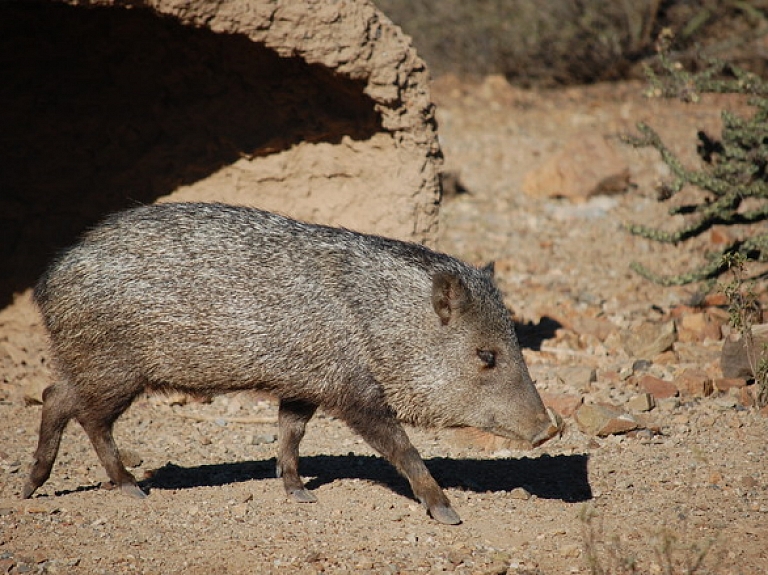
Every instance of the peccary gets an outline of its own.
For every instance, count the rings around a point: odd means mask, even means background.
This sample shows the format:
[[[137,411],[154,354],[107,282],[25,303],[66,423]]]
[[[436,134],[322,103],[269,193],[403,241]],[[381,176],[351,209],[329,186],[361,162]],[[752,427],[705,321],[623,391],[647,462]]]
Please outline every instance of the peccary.
[[[182,203],[140,207],[110,216],[54,262],[36,285],[34,295],[49,333],[58,381],[45,390],[38,448],[22,497],[28,498],[49,478],[65,425],[73,417],[83,426],[112,482],[131,496],[145,495],[121,461],[111,430],[115,421],[143,391],[178,391],[210,395],[241,390],[266,390],[279,398],[277,471],[290,498],[303,503],[316,500],[300,480],[297,451],[306,425],[318,407],[344,421],[407,478],[415,495],[437,521],[453,524],[461,521],[408,438],[400,422],[423,426],[470,426],[540,444],[558,431],[534,387],[517,342],[513,322],[489,273],[419,245],[302,222],[255,209],[218,204]]]

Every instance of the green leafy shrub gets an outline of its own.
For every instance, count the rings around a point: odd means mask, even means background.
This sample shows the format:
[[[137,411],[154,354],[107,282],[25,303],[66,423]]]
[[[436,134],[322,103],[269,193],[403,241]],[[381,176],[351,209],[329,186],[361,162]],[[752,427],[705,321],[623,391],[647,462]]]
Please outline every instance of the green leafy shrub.
[[[750,118],[744,118],[726,110],[722,112],[723,131],[718,139],[703,132],[698,133],[697,151],[704,162],[702,169],[687,169],[665,145],[652,127],[643,123],[638,124],[639,135],[625,137],[626,141],[637,147],[651,146],[657,150],[673,174],[673,179],[660,185],[659,201],[667,201],[689,184],[703,191],[703,199],[697,204],[673,207],[670,215],[688,213],[692,222],[677,231],[669,232],[641,225],[627,225],[628,232],[654,241],[676,244],[698,235],[717,224],[755,224],[753,234],[746,239],[734,241],[723,250],[709,255],[709,263],[698,269],[676,275],[658,275],[637,263],[632,263],[632,268],[644,277],[663,285],[680,285],[715,277],[728,269],[727,255],[739,253],[749,260],[768,261],[768,234],[760,223],[768,218],[768,82],[756,75],[726,62],[705,59],[699,72],[690,72],[669,57],[670,32],[666,31],[659,40],[658,71],[648,68],[651,85],[649,96],[676,97],[689,102],[697,102],[703,93],[749,94],[748,104],[756,110]],[[747,198],[753,200],[749,210],[740,209]]]

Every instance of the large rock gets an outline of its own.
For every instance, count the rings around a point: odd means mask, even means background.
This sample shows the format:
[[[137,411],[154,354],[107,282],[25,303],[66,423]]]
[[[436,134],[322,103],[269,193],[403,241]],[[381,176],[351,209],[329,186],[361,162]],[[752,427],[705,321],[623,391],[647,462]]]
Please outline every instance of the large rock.
[[[748,346],[745,338],[740,335],[737,331],[724,340],[721,356],[721,367],[724,378],[749,378],[754,377],[756,368],[765,357],[765,351],[768,344],[768,323],[752,326],[752,343]]]
[[[625,191],[629,185],[630,173],[627,163],[602,135],[590,132],[576,136],[567,142],[562,150],[551,157],[541,165],[529,171],[525,176],[523,184],[523,191],[531,196],[550,197],[565,197],[573,200],[582,201],[597,194],[613,194]]]

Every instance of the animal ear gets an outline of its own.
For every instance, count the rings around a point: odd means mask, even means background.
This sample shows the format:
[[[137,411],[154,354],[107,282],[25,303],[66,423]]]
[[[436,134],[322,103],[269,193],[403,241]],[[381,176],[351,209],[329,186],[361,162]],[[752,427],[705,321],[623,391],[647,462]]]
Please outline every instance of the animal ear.
[[[495,279],[495,261],[491,261],[480,269],[484,272],[491,276],[490,277]]]
[[[438,272],[433,276],[432,297],[433,308],[443,324],[447,324],[450,320],[465,311],[469,304],[469,294],[466,286],[459,276],[453,273],[447,272]]]

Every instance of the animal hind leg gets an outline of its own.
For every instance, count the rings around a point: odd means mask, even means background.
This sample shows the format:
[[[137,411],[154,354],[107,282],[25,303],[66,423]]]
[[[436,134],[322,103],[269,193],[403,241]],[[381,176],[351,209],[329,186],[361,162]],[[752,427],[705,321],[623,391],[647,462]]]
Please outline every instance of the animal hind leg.
[[[79,419],[93,446],[112,483],[124,493],[135,498],[143,498],[147,496],[138,485],[133,475],[126,469],[121,460],[118,449],[113,438],[112,427],[116,417],[109,420],[101,420]]]
[[[64,380],[46,388],[43,393],[43,404],[39,434],[38,444],[29,476],[23,488],[22,498],[30,498],[35,491],[46,482],[49,477],[58,452],[62,435],[67,424],[74,414],[72,391],[70,384]]]
[[[135,397],[144,387],[143,382],[131,382],[121,381],[111,385],[105,385],[101,388],[111,393],[103,393],[80,407],[75,417],[84,429],[110,479],[115,486],[119,487],[122,492],[136,498],[143,498],[147,496],[138,485],[133,475],[126,469],[121,460],[120,455],[113,436],[113,424],[118,418],[130,405]]]
[[[312,404],[300,401],[281,400],[278,413],[279,433],[279,441],[277,463],[277,475],[283,478],[285,490],[289,497],[298,502],[314,502],[318,499],[306,489],[298,473],[299,444],[304,435],[307,423],[315,413],[317,406]]]

